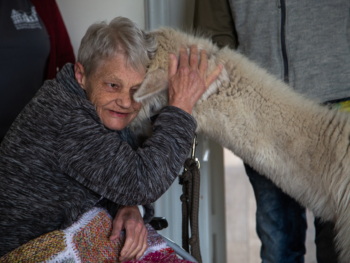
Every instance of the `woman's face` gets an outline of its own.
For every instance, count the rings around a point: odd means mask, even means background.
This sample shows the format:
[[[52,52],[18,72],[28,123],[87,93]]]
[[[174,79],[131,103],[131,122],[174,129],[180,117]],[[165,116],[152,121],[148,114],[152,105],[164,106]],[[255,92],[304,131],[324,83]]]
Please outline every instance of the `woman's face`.
[[[95,106],[98,114],[103,124],[108,128],[112,130],[123,130],[136,117],[142,105],[133,100],[133,95],[142,83],[145,75],[145,71],[141,72],[136,71],[129,65],[127,65],[125,55],[120,52],[111,59],[102,61],[95,71],[86,79],[82,65],[78,62],[75,66],[75,75],[77,80],[84,90],[86,91],[87,97]]]

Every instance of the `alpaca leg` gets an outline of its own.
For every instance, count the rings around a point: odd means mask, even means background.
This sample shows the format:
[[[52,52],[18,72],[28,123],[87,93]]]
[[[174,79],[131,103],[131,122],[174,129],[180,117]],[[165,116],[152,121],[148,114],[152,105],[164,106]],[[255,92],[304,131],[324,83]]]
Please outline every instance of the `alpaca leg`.
[[[349,237],[350,223],[349,216],[339,216],[338,220],[335,225],[336,230],[337,234],[335,240],[336,246],[339,252],[339,262],[343,263],[347,263],[350,262],[350,241]]]

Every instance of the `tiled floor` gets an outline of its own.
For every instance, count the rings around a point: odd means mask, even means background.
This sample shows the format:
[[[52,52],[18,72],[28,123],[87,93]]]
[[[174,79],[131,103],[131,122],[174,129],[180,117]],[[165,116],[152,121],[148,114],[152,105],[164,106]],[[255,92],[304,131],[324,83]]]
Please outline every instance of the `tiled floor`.
[[[259,255],[260,249],[260,241],[257,236],[255,230],[255,215],[256,205],[253,191],[245,172],[242,161],[238,157],[234,156],[231,152],[225,149],[224,155],[225,161],[225,180],[226,204],[227,254],[227,263],[257,263],[261,262]],[[307,252],[305,258],[305,263],[316,263],[315,254],[314,236],[313,217],[312,213],[307,211],[308,227],[306,244]]]

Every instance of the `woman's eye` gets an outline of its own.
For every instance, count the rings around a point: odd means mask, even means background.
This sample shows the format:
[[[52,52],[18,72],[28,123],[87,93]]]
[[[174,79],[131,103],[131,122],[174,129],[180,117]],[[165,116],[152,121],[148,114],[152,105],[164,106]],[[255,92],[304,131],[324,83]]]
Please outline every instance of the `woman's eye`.
[[[108,85],[113,88],[117,88],[117,84],[111,83],[108,84]]]

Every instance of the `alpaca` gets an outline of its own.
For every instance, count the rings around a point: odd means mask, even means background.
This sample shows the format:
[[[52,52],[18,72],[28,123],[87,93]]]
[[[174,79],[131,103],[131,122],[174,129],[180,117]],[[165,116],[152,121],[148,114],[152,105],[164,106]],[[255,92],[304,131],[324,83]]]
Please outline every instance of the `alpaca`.
[[[169,28],[162,28],[149,34],[157,35],[158,49],[148,69],[144,82],[134,96],[135,100],[142,102],[142,110],[131,125],[135,132],[149,136],[150,132],[149,117],[159,112],[163,106],[167,105],[167,82],[168,56],[170,52],[178,55],[181,45],[188,47],[193,44],[197,45],[199,50],[206,49],[208,56],[208,74],[220,63],[225,67],[218,78],[208,89],[194,107],[192,114],[198,125],[197,131],[211,138],[230,150],[255,169],[269,178],[285,192],[313,211],[316,216],[335,222],[337,234],[336,241],[341,263],[350,262],[350,211],[349,207],[350,191],[350,157],[349,153],[350,123],[348,114],[331,110],[301,96],[281,81],[272,76],[242,55],[228,48],[219,49],[208,39],[197,37]]]

